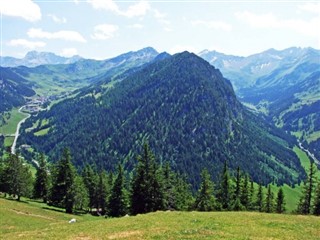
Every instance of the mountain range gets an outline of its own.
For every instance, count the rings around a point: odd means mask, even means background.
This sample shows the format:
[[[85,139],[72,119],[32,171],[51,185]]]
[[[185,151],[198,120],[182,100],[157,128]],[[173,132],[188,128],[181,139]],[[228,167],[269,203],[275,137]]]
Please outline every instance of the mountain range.
[[[11,91],[11,96],[19,96],[20,102],[12,104],[13,98],[4,97],[7,101],[5,111],[24,103],[25,96],[38,95],[53,95],[68,91],[74,91],[72,97],[54,105],[50,110],[38,113],[30,118],[23,127],[24,131],[19,139],[20,144],[29,143],[35,150],[44,152],[53,158],[58,155],[63,147],[69,146],[75,156],[75,163],[80,167],[92,162],[103,168],[113,168],[120,160],[129,170],[133,164],[135,154],[144,141],[148,141],[161,161],[169,161],[179,172],[190,173],[192,184],[198,184],[200,171],[204,166],[214,173],[218,172],[224,161],[228,159],[231,168],[242,167],[254,177],[255,181],[268,182],[272,181],[292,183],[300,181],[304,173],[296,156],[292,151],[293,146],[298,144],[294,137],[299,139],[305,147],[319,159],[320,147],[320,81],[320,55],[319,50],[308,48],[291,48],[280,51],[272,49],[246,57],[234,56],[206,50],[196,55],[186,52],[172,56],[166,53],[160,53],[149,47],[138,51],[125,53],[113,58],[100,61],[80,58],[74,62],[62,64],[58,62],[32,67],[23,66],[3,68],[2,87],[6,86],[6,94]],[[26,91],[17,91],[10,85],[27,87]],[[35,62],[31,57],[41,55],[29,53],[30,61]],[[24,152],[26,157],[31,157],[30,152]],[[201,59],[206,59],[211,65]]]
[[[49,110],[28,119],[20,141],[31,145],[38,151],[44,152],[53,158],[58,155],[65,146],[70,148],[77,165],[94,164],[102,168],[113,169],[120,162],[129,170],[135,162],[134,153],[138,152],[143,142],[148,141],[161,162],[169,161],[176,170],[187,174],[194,185],[199,182],[201,170],[206,167],[217,176],[226,160],[233,170],[239,166],[251,175],[257,181],[265,183],[273,181],[292,184],[300,180],[304,172],[297,157],[292,151],[293,139],[271,125],[259,120],[237,100],[231,84],[218,70],[196,55],[186,52],[172,56],[168,55],[143,66],[136,71],[131,72],[124,77],[120,76],[112,81],[99,81],[95,85],[81,90],[75,97],[55,105]],[[42,131],[48,134],[37,134]],[[42,123],[35,126],[35,122]]]
[[[20,66],[33,67],[41,65],[54,64],[68,64],[76,62],[82,59],[83,58],[77,55],[67,58],[69,57],[62,57],[50,52],[43,52],[31,51],[26,54],[24,58],[17,58],[5,56],[1,56],[0,59],[0,65],[3,67],[15,67]]]

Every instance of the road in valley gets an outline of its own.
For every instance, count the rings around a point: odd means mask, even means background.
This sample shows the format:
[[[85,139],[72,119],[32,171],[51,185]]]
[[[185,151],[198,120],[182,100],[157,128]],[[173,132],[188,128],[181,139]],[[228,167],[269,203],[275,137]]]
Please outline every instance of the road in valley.
[[[304,148],[302,145],[302,144],[298,138],[298,144],[300,149],[305,152],[307,153],[308,157],[312,158],[315,163],[319,166],[320,164],[319,160],[311,153],[310,152],[309,150]]]
[[[16,145],[19,135],[20,128],[22,123],[24,123],[26,120],[28,118],[32,115],[28,114],[27,115],[27,116],[18,123],[16,130],[14,141],[11,148],[11,153],[14,154],[16,153]],[[21,106],[23,107],[20,107],[18,111],[21,113],[22,109],[26,106]]]

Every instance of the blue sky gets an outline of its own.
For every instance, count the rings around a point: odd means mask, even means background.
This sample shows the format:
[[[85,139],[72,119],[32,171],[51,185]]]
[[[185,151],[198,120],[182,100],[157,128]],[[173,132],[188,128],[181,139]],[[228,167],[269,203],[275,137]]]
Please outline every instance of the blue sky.
[[[292,46],[320,48],[320,1],[223,1],[173,1],[145,1],[87,0],[72,0],[68,1],[58,0],[45,1],[41,0],[0,0],[1,18],[1,56],[23,57],[27,52],[32,50],[53,52],[59,55],[69,56],[77,54],[86,58],[105,59],[133,50],[137,50],[149,46],[154,47],[158,52],[166,51],[170,53],[180,52],[186,50],[197,53],[205,49],[214,50],[229,54],[245,56],[272,48],[281,50]]]

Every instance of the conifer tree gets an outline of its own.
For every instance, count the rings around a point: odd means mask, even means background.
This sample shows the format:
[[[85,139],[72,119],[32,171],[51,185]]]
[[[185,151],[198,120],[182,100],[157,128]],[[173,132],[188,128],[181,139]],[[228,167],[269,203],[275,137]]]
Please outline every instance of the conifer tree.
[[[221,176],[219,190],[218,189],[217,199],[221,208],[225,210],[229,210],[230,209],[231,193],[231,189],[230,178],[228,169],[227,164],[227,162],[225,161],[223,169]]]
[[[175,199],[176,209],[179,210],[189,210],[193,207],[194,203],[194,199],[192,194],[190,185],[191,184],[187,183],[187,179],[186,176],[183,176],[176,174],[174,178],[175,180]]]
[[[200,187],[198,191],[198,194],[195,201],[195,209],[199,211],[211,211],[214,209],[215,201],[213,194],[213,182],[211,181],[211,177],[207,169],[204,169],[201,174],[201,180]]]
[[[109,190],[110,186],[108,186],[107,181],[107,175],[105,171],[101,171],[98,177],[98,183],[95,196],[96,196],[97,212],[98,215],[104,215],[106,212],[107,202],[109,195]]]
[[[65,208],[67,213],[72,213],[75,199],[74,198],[74,194],[73,187],[75,175],[75,171],[74,167],[71,162],[71,155],[69,149],[65,147],[61,158],[57,164],[55,168],[51,193],[50,201],[52,205]]]
[[[89,206],[89,194],[87,189],[84,183],[84,181],[82,176],[76,175],[74,181],[73,187],[74,195],[74,208],[80,210],[87,210],[88,206]]]
[[[120,217],[126,215],[128,211],[128,204],[127,195],[125,187],[125,183],[123,169],[121,165],[119,165],[118,168],[118,172],[116,178],[112,187],[110,196],[108,204],[108,215],[114,217]]]
[[[250,195],[249,180],[249,176],[246,174],[243,179],[243,181],[241,187],[241,196],[240,194],[241,203],[244,207],[245,209],[249,209],[250,199]]]
[[[163,183],[164,203],[164,209],[170,210],[175,209],[177,209],[176,198],[176,190],[174,182],[174,174],[171,169],[170,166],[169,162],[166,162],[163,169]]]
[[[250,184],[248,199],[248,210],[255,210],[255,197],[254,199],[255,194],[254,183],[251,179]]]
[[[42,198],[44,203],[48,202],[47,201],[49,188],[49,179],[47,163],[45,159],[45,157],[43,153],[42,152],[39,156],[38,161],[38,165],[34,187],[33,196],[35,198]]]
[[[266,203],[265,206],[265,211],[268,213],[272,213],[274,208],[274,204],[273,200],[274,202],[273,192],[271,190],[271,185],[269,184],[267,189],[267,193],[265,203]]]
[[[87,189],[89,199],[89,203],[88,203],[90,210],[91,212],[92,210],[92,209],[97,207],[97,201],[96,197],[98,181],[98,177],[90,165],[87,165],[84,169],[82,174],[84,183]]]
[[[7,158],[7,163],[4,167],[3,172],[4,176],[3,179],[5,186],[6,184],[6,189],[8,193],[9,194],[17,196],[17,200],[20,201],[20,196],[25,196],[29,197],[31,192],[32,186],[32,176],[28,166],[24,164],[22,160],[19,156],[18,154],[11,154],[10,152],[8,159]]]
[[[316,188],[315,195],[313,203],[313,214],[317,216],[319,216],[320,214],[320,182],[319,182]]]
[[[256,205],[259,212],[262,212],[264,209],[264,198],[263,189],[261,184],[259,184],[259,186],[256,199]]]
[[[138,156],[138,163],[135,168],[135,173],[132,182],[131,186],[132,191],[131,196],[131,213],[134,214],[150,212],[163,209],[164,207],[163,180],[160,173],[159,168],[155,161],[155,158],[148,145],[149,144],[144,144],[143,148],[143,152],[142,156]]]
[[[237,167],[236,178],[236,187],[234,193],[234,197],[232,207],[233,210],[238,211],[243,210],[244,208],[241,202],[241,176],[240,167]]]
[[[316,168],[313,162],[310,163],[309,171],[308,175],[303,187],[303,192],[299,202],[297,212],[301,214],[310,214],[312,209],[311,204],[312,197],[315,185],[315,178]]]
[[[282,188],[280,188],[277,194],[276,205],[276,212],[281,214],[281,213],[285,212],[285,198],[284,193]]]

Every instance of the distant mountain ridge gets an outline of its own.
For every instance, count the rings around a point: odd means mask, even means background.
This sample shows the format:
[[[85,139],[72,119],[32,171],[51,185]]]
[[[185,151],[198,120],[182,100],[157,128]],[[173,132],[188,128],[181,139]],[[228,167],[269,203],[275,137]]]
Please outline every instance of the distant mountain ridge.
[[[270,49],[263,52],[251,55],[247,57],[243,57],[228,55],[214,51],[205,50],[199,53],[198,55],[206,60],[215,67],[219,68],[226,78],[228,78],[232,83],[236,90],[253,86],[259,78],[270,74],[277,69],[287,68],[292,65],[296,65],[303,62],[314,63],[319,63],[320,59],[319,58],[320,51],[312,48],[302,48],[292,47],[287,49],[281,50]]]
[[[15,67],[19,66],[34,67],[41,65],[54,64],[70,64],[78,61],[82,59],[83,58],[77,55],[70,57],[62,57],[50,52],[43,52],[31,51],[26,54],[24,58],[19,59],[19,58],[0,56],[0,63],[2,67]]]

